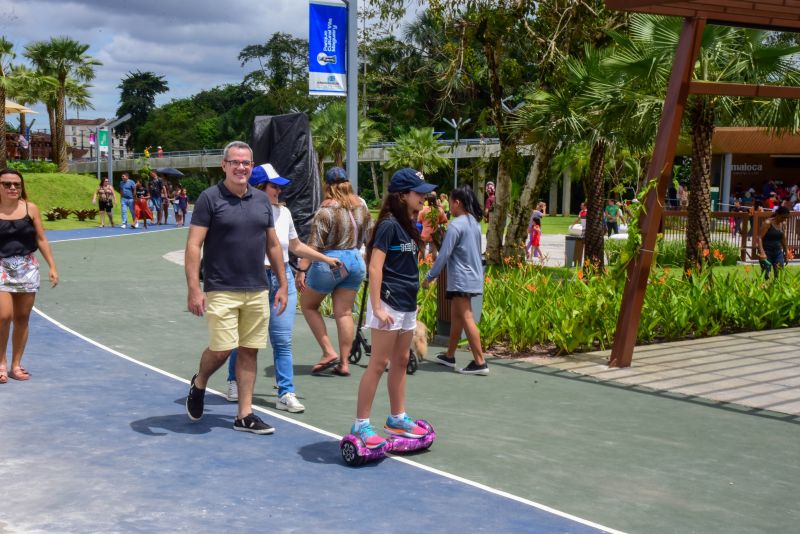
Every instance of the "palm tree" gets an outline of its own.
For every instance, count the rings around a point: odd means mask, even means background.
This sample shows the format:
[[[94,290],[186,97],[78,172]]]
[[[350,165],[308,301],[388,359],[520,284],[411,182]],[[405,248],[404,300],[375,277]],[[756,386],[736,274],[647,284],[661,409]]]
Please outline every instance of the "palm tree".
[[[788,104],[780,100],[768,101],[720,96],[692,95],[687,103],[685,120],[690,132],[692,151],[689,210],[686,240],[686,269],[701,265],[704,250],[710,244],[710,189],[712,148],[711,141],[717,124],[737,125],[756,124],[773,128],[787,128],[796,131],[800,125],[800,115],[796,103]],[[797,76],[794,56],[800,51],[800,47],[768,43],[768,32],[724,26],[706,26],[694,75],[695,79],[702,81],[746,83],[780,83]],[[664,95],[681,28],[680,18],[648,15],[632,15],[630,23],[630,37],[615,36],[618,46],[617,52],[608,64],[627,73],[649,87],[650,94]]]
[[[346,150],[346,107],[344,102],[336,101],[314,115],[311,121],[311,127],[314,146],[319,158],[319,168],[320,176],[324,176],[324,160],[328,158],[332,159],[335,166],[343,167]],[[359,118],[358,146],[360,152],[366,149],[369,145],[378,141],[380,137],[375,127],[375,123],[369,119]]]
[[[568,58],[564,60],[565,82],[550,91],[538,91],[528,97],[526,105],[517,112],[512,121],[513,128],[532,141],[540,144],[551,143],[559,147],[559,152],[574,150],[577,142],[589,152],[587,175],[585,177],[585,189],[587,197],[587,223],[585,235],[585,255],[594,270],[604,265],[604,237],[603,212],[606,195],[606,171],[607,159],[619,145],[632,142],[630,134],[634,123],[636,103],[624,98],[623,92],[626,82],[616,73],[604,67],[604,63],[611,53],[608,49],[599,50],[586,46],[583,59]],[[638,135],[646,139],[647,131]]]
[[[396,144],[387,149],[389,158],[387,162],[387,167],[398,169],[404,167],[411,167],[423,173],[436,171],[448,165],[450,161],[443,155],[448,149],[438,143],[439,135],[435,135],[432,126],[423,128],[413,128],[396,139]]]
[[[54,37],[47,41],[38,41],[27,45],[25,54],[42,73],[54,77],[57,82],[55,105],[54,122],[55,131],[51,131],[51,137],[54,141],[54,149],[55,161],[59,168],[59,172],[67,172],[68,168],[66,145],[64,141],[64,126],[66,102],[67,81],[70,77],[76,81],[91,81],[95,75],[95,67],[102,64],[97,60],[85,54],[90,45],[83,44],[68,37]]]
[[[56,84],[54,79],[44,76],[24,65],[15,65],[12,70],[11,81],[11,85],[8,90],[8,94],[15,101],[24,106],[30,106],[41,102],[45,102],[44,94],[49,91],[54,92]],[[24,135],[27,129],[26,118],[26,114],[20,113],[20,133]]]
[[[13,44],[3,36],[0,36],[0,102],[2,102],[2,108],[0,111],[0,168],[5,168],[7,163],[6,140],[5,99],[11,84],[9,75],[12,73],[11,61],[15,56],[13,49]]]

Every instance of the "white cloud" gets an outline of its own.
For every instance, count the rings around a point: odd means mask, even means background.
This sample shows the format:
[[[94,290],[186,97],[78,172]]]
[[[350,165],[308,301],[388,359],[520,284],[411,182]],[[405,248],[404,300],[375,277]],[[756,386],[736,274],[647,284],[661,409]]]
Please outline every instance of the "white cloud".
[[[83,112],[84,117],[113,117],[118,105],[119,91],[116,87],[127,73],[135,70],[150,71],[165,77],[172,90],[157,100],[159,104],[222,84],[238,82],[252,67],[242,68],[237,58],[239,51],[247,45],[264,42],[272,34],[279,31],[307,38],[307,2],[302,0],[134,0],[0,0],[0,33],[15,44],[19,62],[23,62],[24,45],[36,40],[47,40],[53,36],[64,35],[90,45],[88,53],[104,63],[97,69],[91,96],[96,110]],[[35,127],[45,127],[47,122],[45,114]],[[41,106],[33,106],[38,111],[45,113]]]

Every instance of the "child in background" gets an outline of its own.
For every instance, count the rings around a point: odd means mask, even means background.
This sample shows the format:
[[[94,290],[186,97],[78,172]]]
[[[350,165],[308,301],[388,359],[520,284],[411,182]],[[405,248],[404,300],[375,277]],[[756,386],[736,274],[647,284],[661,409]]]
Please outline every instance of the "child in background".
[[[541,221],[539,218],[534,218],[529,226],[528,231],[529,238],[528,245],[526,248],[526,259],[528,260],[540,257]]]
[[[413,438],[423,438],[428,432],[417,425],[405,412],[406,371],[412,338],[416,325],[417,295],[419,288],[419,276],[417,253],[422,241],[415,225],[415,213],[422,209],[425,196],[437,187],[425,182],[421,173],[409,168],[398,170],[392,177],[367,249],[369,284],[369,295],[366,324],[371,329],[372,353],[359,385],[356,418],[351,431],[367,448],[376,449],[384,446],[387,442],[373,430],[369,418],[377,387],[389,363],[389,369],[387,382],[391,413],[383,428],[388,434]]]

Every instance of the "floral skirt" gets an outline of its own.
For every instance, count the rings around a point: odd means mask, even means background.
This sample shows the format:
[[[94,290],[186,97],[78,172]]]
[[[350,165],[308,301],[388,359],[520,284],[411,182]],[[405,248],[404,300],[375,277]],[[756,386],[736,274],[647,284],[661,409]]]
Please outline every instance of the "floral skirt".
[[[5,258],[0,258],[0,291],[15,293],[32,293],[37,292],[40,286],[40,278],[39,265],[36,257],[32,254],[22,256],[13,256]]]

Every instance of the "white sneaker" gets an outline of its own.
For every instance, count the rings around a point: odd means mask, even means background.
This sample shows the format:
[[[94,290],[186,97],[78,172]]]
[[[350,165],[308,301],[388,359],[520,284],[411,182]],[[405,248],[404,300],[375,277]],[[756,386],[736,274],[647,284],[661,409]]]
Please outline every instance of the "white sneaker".
[[[238,402],[238,387],[237,383],[234,379],[233,381],[228,381],[228,388],[227,392],[226,399],[231,402]]]
[[[279,397],[276,403],[276,409],[281,410],[289,411],[291,413],[298,413],[303,412],[305,408],[297,399],[295,393],[291,392],[286,392],[283,396]]]
[[[134,229],[138,229],[139,226],[138,221],[137,223],[133,225],[133,227]]]
[[[127,225],[125,224],[121,224],[120,227],[121,228],[123,229],[127,228]]]

